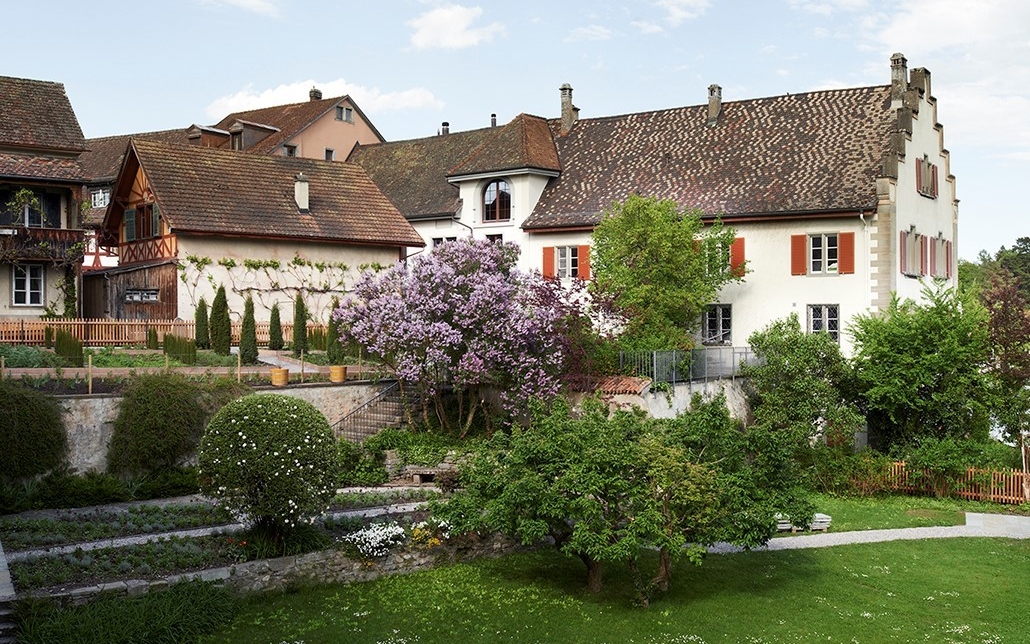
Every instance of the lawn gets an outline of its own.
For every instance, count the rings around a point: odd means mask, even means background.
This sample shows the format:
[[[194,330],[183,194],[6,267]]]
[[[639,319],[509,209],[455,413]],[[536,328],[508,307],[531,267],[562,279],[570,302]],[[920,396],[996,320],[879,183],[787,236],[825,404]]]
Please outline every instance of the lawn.
[[[1011,643],[1026,641],[1026,609],[1015,598],[1024,597],[1030,574],[1030,542],[999,539],[946,539],[854,545],[825,549],[708,556],[700,568],[680,564],[669,592],[645,610],[631,605],[632,586],[623,569],[612,567],[607,576],[605,592],[595,597],[584,593],[584,567],[549,550],[459,565],[365,583],[300,589],[286,593],[249,598],[231,625],[201,640],[206,643],[366,643],[503,642],[663,643],[886,642]]]

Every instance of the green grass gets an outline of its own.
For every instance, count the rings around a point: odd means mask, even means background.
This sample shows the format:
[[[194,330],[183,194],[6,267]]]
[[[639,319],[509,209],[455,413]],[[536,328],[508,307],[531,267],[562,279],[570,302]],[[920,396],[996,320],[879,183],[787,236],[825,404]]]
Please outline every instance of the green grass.
[[[509,642],[657,643],[889,642],[1010,643],[1025,641],[1025,610],[1020,601],[1030,577],[1030,542],[998,539],[946,539],[846,546],[827,549],[708,556],[700,568],[679,564],[669,591],[644,610],[631,605],[632,587],[623,569],[614,566],[607,572],[605,592],[595,596],[584,593],[584,567],[550,550],[447,567],[365,583],[299,589],[289,593],[249,598],[232,624],[201,640],[207,643],[362,643]]]
[[[93,367],[104,368],[160,368],[166,365],[166,356],[160,351],[151,351],[147,352],[139,350],[126,351],[108,347],[86,349],[86,355],[93,354]],[[199,350],[197,354],[197,363],[193,366],[208,367],[218,367],[235,366],[237,362],[237,355],[222,356],[210,350]],[[186,365],[171,357],[167,363],[173,367],[181,367]]]

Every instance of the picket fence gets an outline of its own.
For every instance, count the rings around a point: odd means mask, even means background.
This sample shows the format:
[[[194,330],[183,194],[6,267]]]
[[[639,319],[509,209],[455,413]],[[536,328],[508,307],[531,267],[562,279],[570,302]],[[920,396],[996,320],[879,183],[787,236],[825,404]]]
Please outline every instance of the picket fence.
[[[1019,504],[1030,502],[1026,485],[1030,483],[1030,475],[1016,470],[991,470],[970,468],[954,483],[951,495],[966,499],[1007,504]],[[930,492],[925,485],[921,485],[907,468],[904,462],[894,462],[890,469],[891,489],[912,493]]]
[[[0,343],[44,346],[47,328],[66,330],[79,339],[87,346],[145,346],[148,329],[155,329],[160,340],[167,334],[189,338],[195,338],[195,325],[194,321],[172,320],[122,320],[100,319],[57,319],[43,320],[36,318],[0,318]],[[267,346],[269,335],[269,322],[256,322],[257,341],[260,346]],[[293,327],[292,322],[284,322],[281,326],[283,339],[288,343],[292,339]],[[233,322],[232,327],[232,343],[238,345],[243,322]],[[307,328],[309,334],[313,332],[325,332],[327,325],[309,324]]]

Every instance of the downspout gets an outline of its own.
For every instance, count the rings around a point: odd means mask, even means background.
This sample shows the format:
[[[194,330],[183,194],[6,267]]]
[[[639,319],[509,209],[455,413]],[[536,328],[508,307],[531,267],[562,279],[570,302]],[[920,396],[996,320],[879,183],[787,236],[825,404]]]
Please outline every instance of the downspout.
[[[871,240],[870,239],[870,223],[866,220],[864,210],[859,210],[859,217],[863,226],[863,233],[864,253],[866,260],[866,266],[864,271],[865,289],[867,300],[867,312],[872,310],[873,295],[871,291],[871,279],[872,263],[870,253]]]

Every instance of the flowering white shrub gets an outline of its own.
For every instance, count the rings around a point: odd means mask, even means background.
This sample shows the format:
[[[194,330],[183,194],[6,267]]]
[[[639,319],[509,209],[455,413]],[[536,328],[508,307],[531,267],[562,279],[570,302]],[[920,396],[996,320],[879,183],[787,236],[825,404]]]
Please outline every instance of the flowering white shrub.
[[[237,399],[221,409],[211,421],[202,440],[199,455],[201,490],[214,498],[236,516],[246,518],[277,533],[303,522],[310,522],[327,508],[333,496],[338,475],[337,452],[332,430],[322,413],[305,401],[277,394],[259,394]]]
[[[395,522],[390,523],[379,523],[370,525],[356,532],[342,536],[339,540],[353,546],[361,557],[369,559],[385,557],[389,552],[391,548],[402,544],[405,539],[405,529]]]

